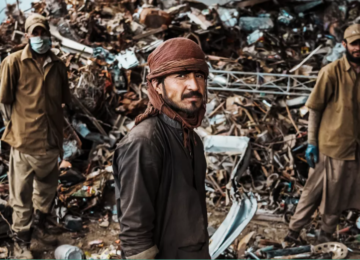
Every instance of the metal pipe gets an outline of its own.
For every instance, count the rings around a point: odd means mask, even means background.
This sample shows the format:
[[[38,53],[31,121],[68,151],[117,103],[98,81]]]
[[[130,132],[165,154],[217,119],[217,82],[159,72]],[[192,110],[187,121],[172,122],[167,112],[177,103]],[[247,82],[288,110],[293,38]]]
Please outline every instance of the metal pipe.
[[[313,79],[317,79],[317,76],[306,76],[302,75],[284,74],[269,73],[251,72],[246,72],[236,71],[232,71],[216,70],[210,69],[209,71],[210,73],[225,74],[232,74],[245,75],[258,76],[256,75],[263,76],[269,76],[280,77],[284,77],[288,78],[288,77],[292,78],[296,78]]]
[[[258,86],[265,88],[270,88],[282,90],[282,89],[287,90],[287,87],[285,86],[276,86],[261,84],[263,85],[249,84],[234,83],[229,86],[233,87],[237,87],[235,86],[244,87],[260,87]],[[311,92],[312,89],[310,88],[295,88],[297,87],[291,89],[296,90],[303,90]],[[214,84],[222,86],[221,84],[217,82],[213,82],[209,81],[209,85],[213,85]],[[261,91],[260,89],[259,91]]]
[[[295,96],[308,96],[311,94],[309,93],[300,93],[284,92],[266,91],[258,90],[254,90],[236,89],[224,88],[208,87],[208,90],[225,91],[238,92],[242,92],[264,94],[284,95]]]

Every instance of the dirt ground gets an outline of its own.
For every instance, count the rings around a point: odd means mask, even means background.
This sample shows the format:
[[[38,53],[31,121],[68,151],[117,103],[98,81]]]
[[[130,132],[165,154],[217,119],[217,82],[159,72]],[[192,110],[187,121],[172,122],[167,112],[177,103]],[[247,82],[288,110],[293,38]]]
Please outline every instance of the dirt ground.
[[[98,223],[93,223],[88,226],[89,230],[84,238],[72,238],[72,233],[68,232],[63,234],[58,237],[61,244],[68,244],[75,245],[81,248],[83,252],[98,253],[102,249],[89,249],[88,242],[99,239],[103,240],[105,248],[111,245],[117,246],[115,242],[118,238],[119,231],[119,224],[112,222],[108,228],[103,228],[99,227]],[[252,220],[237,239],[240,239],[250,232],[255,231],[257,235],[261,235],[265,238],[281,242],[286,235],[288,227],[286,223],[276,222],[269,222],[257,220]],[[228,211],[218,211],[211,207],[208,207],[208,215],[209,225],[217,229],[226,216]],[[54,250],[50,250],[48,251],[41,251],[37,254],[33,256],[43,259],[54,259]],[[348,259],[360,259],[360,254],[348,253]],[[302,237],[312,244],[315,242],[313,238],[306,238],[306,234],[302,232]],[[352,248],[356,248],[354,245]]]
[[[98,213],[94,216],[89,216],[85,214],[83,218],[83,224],[86,228],[79,233],[73,232],[58,232],[57,238],[60,245],[67,244],[76,246],[83,250],[84,253],[88,252],[91,254],[95,254],[101,252],[104,248],[108,248],[112,244],[115,248],[119,245],[115,241],[119,239],[118,237],[120,230],[119,223],[113,222],[111,218],[109,227],[105,228],[99,226],[99,222],[96,216],[100,215],[100,212],[95,212]],[[32,246],[32,252],[35,259],[55,259],[54,252],[57,247],[48,246],[44,247],[44,245],[35,243],[35,246]],[[103,200],[100,208],[106,206],[110,206],[112,207],[115,203],[114,191],[108,189],[103,196]],[[103,248],[89,248],[88,243],[95,240],[103,240]],[[0,238],[0,246],[5,246],[12,249],[13,244],[11,240],[7,239],[2,242]]]
[[[264,237],[262,238],[273,240],[281,243],[285,237],[288,231],[288,224],[281,222],[272,222],[260,220],[252,220],[246,227],[237,239],[240,240],[247,234],[255,230],[255,234]],[[216,228],[220,225],[226,216],[227,212],[215,210],[213,207],[208,206],[208,214],[209,226],[212,226]],[[360,259],[360,243],[354,243],[346,245],[357,252],[351,253],[348,254],[347,259]],[[316,245],[316,241],[315,238],[307,237],[304,229],[300,236],[310,244]]]
[[[117,248],[118,244],[114,241],[118,241],[118,235],[120,231],[119,224],[111,220],[109,227],[106,228],[100,227],[97,219],[93,218],[90,220],[88,219],[85,224],[88,227],[80,233],[68,232],[64,232],[58,235],[59,245],[68,244],[76,246],[82,249],[84,253],[96,254],[101,252],[104,248],[108,248],[112,245]],[[237,239],[240,239],[250,232],[255,231],[257,235],[260,235],[265,238],[281,242],[286,235],[288,227],[286,223],[279,222],[269,222],[257,220],[252,220]],[[215,210],[214,207],[208,206],[208,214],[209,226],[217,229],[227,215],[227,210]],[[51,247],[45,248],[39,245],[33,252],[35,259],[54,259],[54,252],[57,247]],[[88,243],[95,240],[103,240],[103,248],[89,248]],[[103,196],[105,197],[105,205],[114,205],[113,194],[111,192]],[[352,259],[360,259],[360,254],[349,253],[347,258]],[[305,232],[301,236],[314,245],[314,239],[310,238],[307,238]],[[1,243],[10,246],[12,246],[11,240],[8,240]],[[348,245],[353,249],[360,248],[359,244]]]
[[[112,245],[116,247],[118,245],[114,242],[118,239],[118,235],[120,231],[119,224],[112,222],[108,228],[104,228],[100,227],[98,223],[93,223],[88,225],[89,232],[87,232],[83,238],[72,238],[72,233],[70,232],[64,233],[58,236],[59,244],[68,244],[72,245],[77,246],[82,249],[84,253],[87,252],[96,254],[102,251],[102,248],[89,248],[88,243],[95,240],[102,240],[104,244],[104,249]],[[54,259],[54,249],[50,250],[44,251],[40,247],[38,252],[33,252],[35,258],[40,259]]]

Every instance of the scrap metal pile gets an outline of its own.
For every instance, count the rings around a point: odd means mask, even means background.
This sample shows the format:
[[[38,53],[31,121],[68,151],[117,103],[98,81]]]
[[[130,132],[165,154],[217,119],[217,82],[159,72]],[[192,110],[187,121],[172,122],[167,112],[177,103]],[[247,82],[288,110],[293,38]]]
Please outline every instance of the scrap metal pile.
[[[306,180],[308,167],[304,158],[304,150],[306,146],[307,126],[306,114],[308,110],[303,106],[306,98],[301,97],[284,101],[281,97],[274,99],[264,98],[258,99],[251,97],[216,93],[209,106],[216,103],[214,110],[208,109],[206,119],[203,125],[209,125],[205,128],[203,127],[197,130],[202,135],[223,135],[246,136],[250,138],[252,146],[250,155],[246,157],[248,168],[244,169],[240,181],[242,190],[255,192],[258,200],[261,205],[260,209],[265,209],[272,212],[269,220],[276,220],[274,214],[282,216],[288,221],[300,196],[300,191]],[[208,176],[210,185],[214,188],[215,192],[210,195],[211,203],[216,207],[222,207],[229,204],[229,198],[226,192],[226,186],[229,181],[229,174],[234,167],[234,162],[231,157],[222,154],[208,157]]]
[[[73,101],[65,109],[65,120],[64,141],[64,159],[60,165],[61,173],[55,207],[59,221],[64,221],[67,214],[79,216],[95,211],[106,187],[111,187],[112,176],[111,157],[116,144],[134,125],[134,118],[146,108],[148,102],[146,89],[147,57],[161,42],[174,37],[186,37],[198,43],[206,54],[210,70],[208,81],[209,92],[206,118],[197,132],[205,139],[214,136],[247,138],[243,150],[228,148],[207,151],[208,171],[206,182],[208,193],[208,202],[218,210],[227,210],[227,206],[246,200],[248,204],[246,209],[240,207],[236,210],[250,210],[259,206],[257,217],[268,220],[288,220],[293,213],[307,177],[308,167],[304,158],[307,135],[307,123],[308,110],[304,105],[321,67],[341,57],[344,52],[341,42],[343,31],[348,25],[360,19],[359,2],[354,1],[260,0],[232,1],[211,1],[214,5],[208,5],[206,1],[151,0],[147,1],[133,0],[44,0],[32,2],[32,9],[22,12],[17,5],[8,4],[5,11],[7,18],[0,24],[0,62],[9,54],[23,48],[27,42],[24,36],[24,22],[30,11],[42,14],[48,18],[51,25],[53,52],[65,62],[67,69]],[[8,198],[7,172],[9,151],[4,144],[1,151],[0,170],[0,210]],[[218,243],[213,244],[213,255],[218,255],[233,242],[236,236],[224,233],[215,237]],[[1,213],[11,221],[11,214],[2,209]],[[2,235],[2,223],[0,219],[0,231]]]

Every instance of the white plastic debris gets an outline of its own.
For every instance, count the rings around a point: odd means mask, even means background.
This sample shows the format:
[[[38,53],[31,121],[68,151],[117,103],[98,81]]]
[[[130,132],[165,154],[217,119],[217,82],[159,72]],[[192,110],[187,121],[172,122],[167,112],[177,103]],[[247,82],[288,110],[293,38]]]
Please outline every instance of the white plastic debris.
[[[83,259],[83,253],[78,247],[70,245],[64,244],[66,245],[62,245],[55,249],[55,259]]]

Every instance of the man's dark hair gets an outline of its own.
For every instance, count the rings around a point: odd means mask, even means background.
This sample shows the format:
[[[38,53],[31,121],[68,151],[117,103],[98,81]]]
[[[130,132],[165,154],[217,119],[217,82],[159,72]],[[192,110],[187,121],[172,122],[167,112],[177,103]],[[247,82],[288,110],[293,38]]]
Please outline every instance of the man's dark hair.
[[[165,77],[161,77],[157,78],[157,79],[159,83],[160,84],[164,85],[164,83]]]

